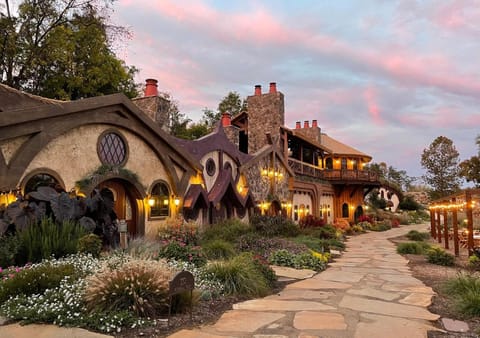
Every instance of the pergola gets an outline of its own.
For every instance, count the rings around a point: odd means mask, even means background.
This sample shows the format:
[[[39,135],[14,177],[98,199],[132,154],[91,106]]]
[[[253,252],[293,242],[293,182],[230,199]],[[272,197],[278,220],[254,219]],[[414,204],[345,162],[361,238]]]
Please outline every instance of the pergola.
[[[449,249],[449,241],[453,238],[454,251],[456,256],[459,256],[460,243],[468,249],[468,256],[472,255],[475,246],[474,237],[474,217],[479,217],[478,212],[476,207],[480,206],[480,189],[467,189],[458,193],[435,200],[430,203],[431,236],[439,241],[437,242],[441,244],[443,239],[445,249]],[[465,232],[467,236],[463,239],[463,234],[459,234],[458,213],[465,214],[466,218],[467,229]],[[449,228],[449,217],[451,214],[451,228]],[[443,217],[443,225],[441,223]]]

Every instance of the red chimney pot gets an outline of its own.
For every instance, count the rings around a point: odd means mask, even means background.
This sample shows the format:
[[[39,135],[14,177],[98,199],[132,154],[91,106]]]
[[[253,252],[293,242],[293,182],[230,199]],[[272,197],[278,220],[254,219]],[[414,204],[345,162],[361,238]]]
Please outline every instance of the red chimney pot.
[[[304,121],[304,128],[309,128],[309,121]]]
[[[226,127],[231,125],[231,117],[230,113],[227,112],[223,112],[221,116],[221,122],[223,127]]]
[[[158,96],[158,88],[157,90],[158,84],[157,86],[158,81],[155,79],[147,79],[146,81],[146,85],[144,95],[145,97],[150,96]]]
[[[317,120],[312,120],[312,128],[317,128],[318,126]]]
[[[262,94],[261,85],[255,85],[255,96],[261,95]]]
[[[297,120],[295,129],[301,129],[301,123],[302,122],[298,121]]]
[[[276,93],[277,91],[276,86],[276,82],[270,82],[269,94],[270,93]]]

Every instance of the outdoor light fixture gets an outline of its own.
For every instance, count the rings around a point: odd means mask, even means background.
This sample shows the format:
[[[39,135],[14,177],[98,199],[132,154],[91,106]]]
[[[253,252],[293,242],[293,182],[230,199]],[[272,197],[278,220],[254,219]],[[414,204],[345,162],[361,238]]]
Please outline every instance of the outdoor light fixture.
[[[180,202],[179,198],[175,198],[174,201],[175,206],[177,206],[181,203]]]
[[[155,199],[151,197],[150,199],[149,197],[148,203],[150,207],[153,207],[155,203]]]
[[[163,201],[163,205],[166,206],[167,206],[169,202],[168,199],[166,199]]]

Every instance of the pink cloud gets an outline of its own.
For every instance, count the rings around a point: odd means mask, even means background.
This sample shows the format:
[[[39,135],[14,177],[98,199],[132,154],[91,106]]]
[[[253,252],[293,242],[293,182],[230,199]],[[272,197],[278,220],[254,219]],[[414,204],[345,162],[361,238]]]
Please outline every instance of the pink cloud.
[[[380,109],[378,104],[377,93],[376,89],[374,87],[370,86],[369,86],[363,92],[368,111],[374,123],[378,125],[382,125],[384,122],[380,115]]]

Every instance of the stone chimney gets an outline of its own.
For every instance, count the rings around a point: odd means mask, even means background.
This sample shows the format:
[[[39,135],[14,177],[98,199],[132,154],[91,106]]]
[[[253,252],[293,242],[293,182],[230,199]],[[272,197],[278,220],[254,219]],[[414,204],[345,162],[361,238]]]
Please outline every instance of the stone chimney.
[[[307,120],[305,121],[304,122],[304,129],[305,129],[309,128],[309,121]]]
[[[231,125],[231,117],[230,113],[226,112],[225,112],[221,114],[221,122],[223,127],[227,127]]]
[[[296,129],[300,129],[297,131],[307,138],[318,143],[321,143],[321,130],[318,126],[318,123],[316,119],[312,120],[312,124],[310,128],[309,123],[309,121],[304,121],[304,128],[299,128],[300,124],[300,122],[296,122],[297,126],[296,125]]]
[[[270,85],[270,89],[268,95],[262,95],[260,85],[255,85],[255,95],[249,96],[247,98],[248,116],[248,153],[251,154],[262,148],[266,143],[266,133],[270,133],[272,135],[272,139],[276,139],[280,132],[280,128],[285,125],[284,96],[281,92],[276,90],[276,84],[272,82]]]
[[[301,129],[301,123],[302,122],[298,121],[297,120],[295,129]]]
[[[164,130],[168,132],[168,124],[170,117],[169,110],[171,102],[159,95],[158,90],[158,80],[150,78],[146,80],[144,95],[143,96],[132,99],[132,102],[137,106],[150,118]]]
[[[276,93],[277,91],[276,86],[276,82],[270,82],[269,93]]]
[[[144,95],[145,97],[152,96],[158,96],[158,81],[155,79],[147,79],[146,81],[146,85]]]

